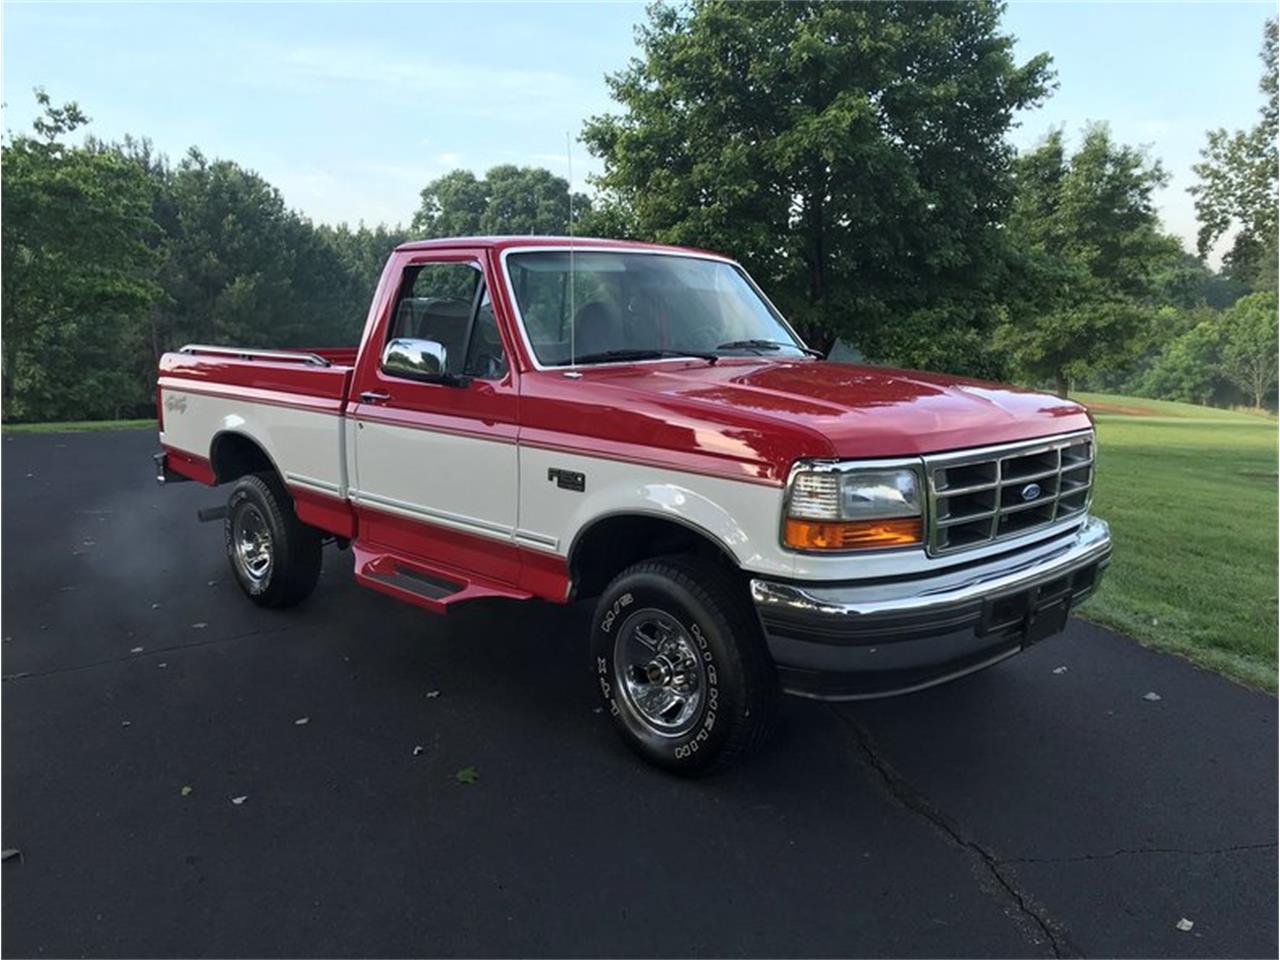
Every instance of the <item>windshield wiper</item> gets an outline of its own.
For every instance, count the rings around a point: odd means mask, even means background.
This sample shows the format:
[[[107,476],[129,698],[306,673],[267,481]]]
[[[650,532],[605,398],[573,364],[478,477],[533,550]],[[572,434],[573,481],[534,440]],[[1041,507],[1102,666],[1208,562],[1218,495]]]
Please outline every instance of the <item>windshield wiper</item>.
[[[706,360],[712,366],[719,360],[719,355],[714,353],[675,349],[650,350],[642,349],[616,349],[578,355],[574,360],[575,363],[584,364],[633,361],[674,357],[687,357]]]
[[[791,342],[762,339],[743,339],[722,343],[717,346],[716,350],[741,349],[776,350],[787,348],[799,350],[809,355],[822,359],[824,355],[820,351]]]

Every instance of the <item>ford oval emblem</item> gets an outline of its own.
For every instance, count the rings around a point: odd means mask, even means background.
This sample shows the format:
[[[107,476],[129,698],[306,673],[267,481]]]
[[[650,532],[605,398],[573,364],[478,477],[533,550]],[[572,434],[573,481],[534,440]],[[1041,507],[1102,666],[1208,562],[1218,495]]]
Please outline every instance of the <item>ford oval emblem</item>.
[[[1040,497],[1042,491],[1040,486],[1036,483],[1029,483],[1021,489],[1020,494],[1024,502],[1029,502],[1035,500]]]

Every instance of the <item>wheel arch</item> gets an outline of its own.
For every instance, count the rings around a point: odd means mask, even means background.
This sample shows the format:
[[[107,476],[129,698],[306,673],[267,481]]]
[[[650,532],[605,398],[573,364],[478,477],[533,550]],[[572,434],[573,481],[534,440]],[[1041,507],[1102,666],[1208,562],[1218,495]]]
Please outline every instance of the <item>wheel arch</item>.
[[[284,476],[273,458],[267,451],[265,445],[245,431],[232,427],[219,430],[210,441],[210,463],[214,476],[215,485],[231,482],[249,474],[272,472],[283,482]]]
[[[731,549],[715,534],[685,518],[666,513],[633,510],[614,512],[597,517],[575,535],[567,555],[572,597],[583,598],[597,596],[617,574],[638,561],[673,554],[691,554],[713,560],[736,574],[741,569]]]

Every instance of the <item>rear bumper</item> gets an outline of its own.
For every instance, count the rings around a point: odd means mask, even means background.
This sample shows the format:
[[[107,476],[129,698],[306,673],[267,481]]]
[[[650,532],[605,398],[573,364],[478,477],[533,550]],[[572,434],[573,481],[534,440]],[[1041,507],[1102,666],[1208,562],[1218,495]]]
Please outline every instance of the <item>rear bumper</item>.
[[[906,693],[961,676],[997,662],[1063,629],[1069,610],[1095,590],[1112,551],[1106,521],[1090,517],[1076,530],[1030,549],[956,570],[926,577],[850,584],[790,583],[760,579],[751,581],[751,593],[785,691],[825,700],[850,700]]]

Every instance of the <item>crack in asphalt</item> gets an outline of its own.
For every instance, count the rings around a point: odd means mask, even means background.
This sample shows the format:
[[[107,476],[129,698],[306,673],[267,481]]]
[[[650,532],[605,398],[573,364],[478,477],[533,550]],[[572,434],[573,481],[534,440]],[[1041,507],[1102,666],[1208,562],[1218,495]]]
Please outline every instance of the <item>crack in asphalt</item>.
[[[1040,858],[1034,857],[1000,858],[997,862],[1003,864],[1016,864],[1020,863],[1033,864],[1066,863],[1106,860],[1122,856],[1160,854],[1196,856],[1233,853],[1234,852],[1277,849],[1277,842],[1269,843],[1243,844],[1214,848],[1195,849],[1179,848],[1145,848],[1123,849],[1100,854],[1090,854],[1068,857],[1054,857]]]
[[[940,832],[954,845],[973,856],[1010,902],[1024,922],[1018,924],[1025,934],[1030,930],[1038,931],[1044,939],[1028,934],[1028,939],[1038,946],[1045,941],[1055,958],[1079,957],[1083,953],[1070,942],[1061,926],[1017,887],[1016,883],[1000,866],[1018,861],[1000,859],[964,833],[903,777],[879,754],[869,731],[855,718],[845,715],[837,708],[831,708],[834,715],[853,731],[855,742],[869,765],[880,777],[889,796],[907,811],[920,817]]]
[[[38,671],[25,671],[0,677],[3,682],[43,678],[136,660],[146,659],[161,654],[177,652],[230,642],[255,636],[284,633],[297,628],[296,625],[266,629],[257,629],[234,635],[147,649],[141,652],[128,654],[118,657]]]

